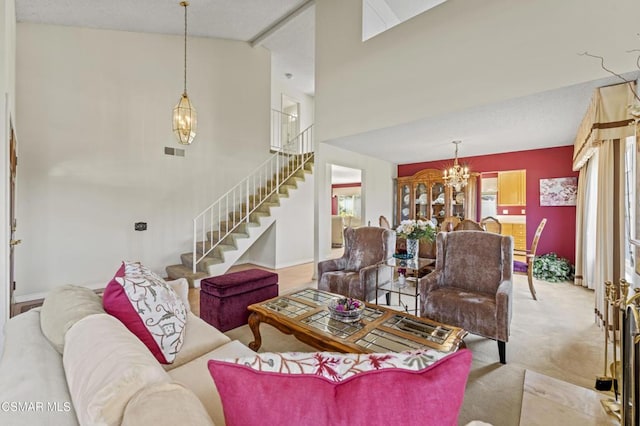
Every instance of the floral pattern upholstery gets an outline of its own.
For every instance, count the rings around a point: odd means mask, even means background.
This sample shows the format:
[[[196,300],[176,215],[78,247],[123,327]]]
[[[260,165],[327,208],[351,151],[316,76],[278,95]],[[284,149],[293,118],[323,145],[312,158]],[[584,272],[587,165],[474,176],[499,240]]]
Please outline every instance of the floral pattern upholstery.
[[[258,371],[291,374],[310,374],[324,377],[334,382],[340,382],[362,372],[392,368],[413,371],[418,371],[445,357],[446,353],[428,349],[395,353],[349,354],[327,352],[305,353],[292,352],[288,353],[265,353],[226,361],[247,366]]]

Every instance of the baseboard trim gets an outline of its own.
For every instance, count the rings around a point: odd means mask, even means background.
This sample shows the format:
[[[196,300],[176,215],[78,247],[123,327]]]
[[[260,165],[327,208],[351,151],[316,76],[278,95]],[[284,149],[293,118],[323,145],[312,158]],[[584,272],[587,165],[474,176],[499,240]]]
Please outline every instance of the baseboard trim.
[[[274,269],[280,269],[285,268],[302,265],[302,264],[311,263],[314,261],[313,257],[309,258],[288,262],[276,264],[276,268]]]

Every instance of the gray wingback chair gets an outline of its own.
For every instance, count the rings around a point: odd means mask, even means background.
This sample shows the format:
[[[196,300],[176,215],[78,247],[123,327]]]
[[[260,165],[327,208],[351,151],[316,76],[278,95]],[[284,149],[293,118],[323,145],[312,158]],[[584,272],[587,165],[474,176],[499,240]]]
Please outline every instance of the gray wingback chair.
[[[393,268],[378,264],[394,255],[396,240],[395,231],[378,227],[361,227],[359,228],[346,228],[344,232],[345,249],[342,257],[325,261],[318,262],[318,289],[323,290],[366,301],[372,301],[376,299],[376,272],[381,283],[391,279],[393,272]]]
[[[436,266],[434,272],[420,279],[421,316],[440,322],[460,327],[471,333],[497,340],[501,364],[506,364],[506,343],[509,337],[509,330],[512,313],[512,305],[513,241],[511,237],[483,231],[463,231],[459,232],[439,233],[436,240],[437,247]]]

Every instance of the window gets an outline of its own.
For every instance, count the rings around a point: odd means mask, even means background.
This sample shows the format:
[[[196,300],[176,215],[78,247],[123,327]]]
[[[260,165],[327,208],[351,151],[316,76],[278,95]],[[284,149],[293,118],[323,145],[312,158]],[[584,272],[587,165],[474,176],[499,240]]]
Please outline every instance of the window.
[[[633,272],[639,269],[636,264],[638,257],[634,256],[636,251],[640,250],[640,247],[635,247],[630,241],[636,234],[635,226],[636,224],[636,213],[635,209],[636,201],[636,188],[635,184],[636,168],[636,141],[634,136],[626,139],[625,149],[624,190],[624,204],[623,206],[625,219],[624,222],[625,229],[624,236],[625,276],[628,281],[638,280],[638,276]]]

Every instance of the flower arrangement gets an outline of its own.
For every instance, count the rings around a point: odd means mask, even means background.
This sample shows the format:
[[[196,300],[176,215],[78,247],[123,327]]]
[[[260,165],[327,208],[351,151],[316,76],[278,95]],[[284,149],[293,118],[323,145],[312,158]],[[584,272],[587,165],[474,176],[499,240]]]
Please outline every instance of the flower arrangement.
[[[330,301],[328,305],[329,312],[332,319],[344,322],[355,322],[360,320],[361,315],[365,308],[364,302],[357,299],[347,297],[345,298],[335,298]]]
[[[435,240],[435,225],[431,221],[415,220],[403,220],[397,228],[395,233],[400,237],[408,239],[426,239],[432,242]]]
[[[362,304],[360,300],[352,298],[340,298],[336,301],[335,310],[339,312],[343,312],[355,310],[361,308]]]

